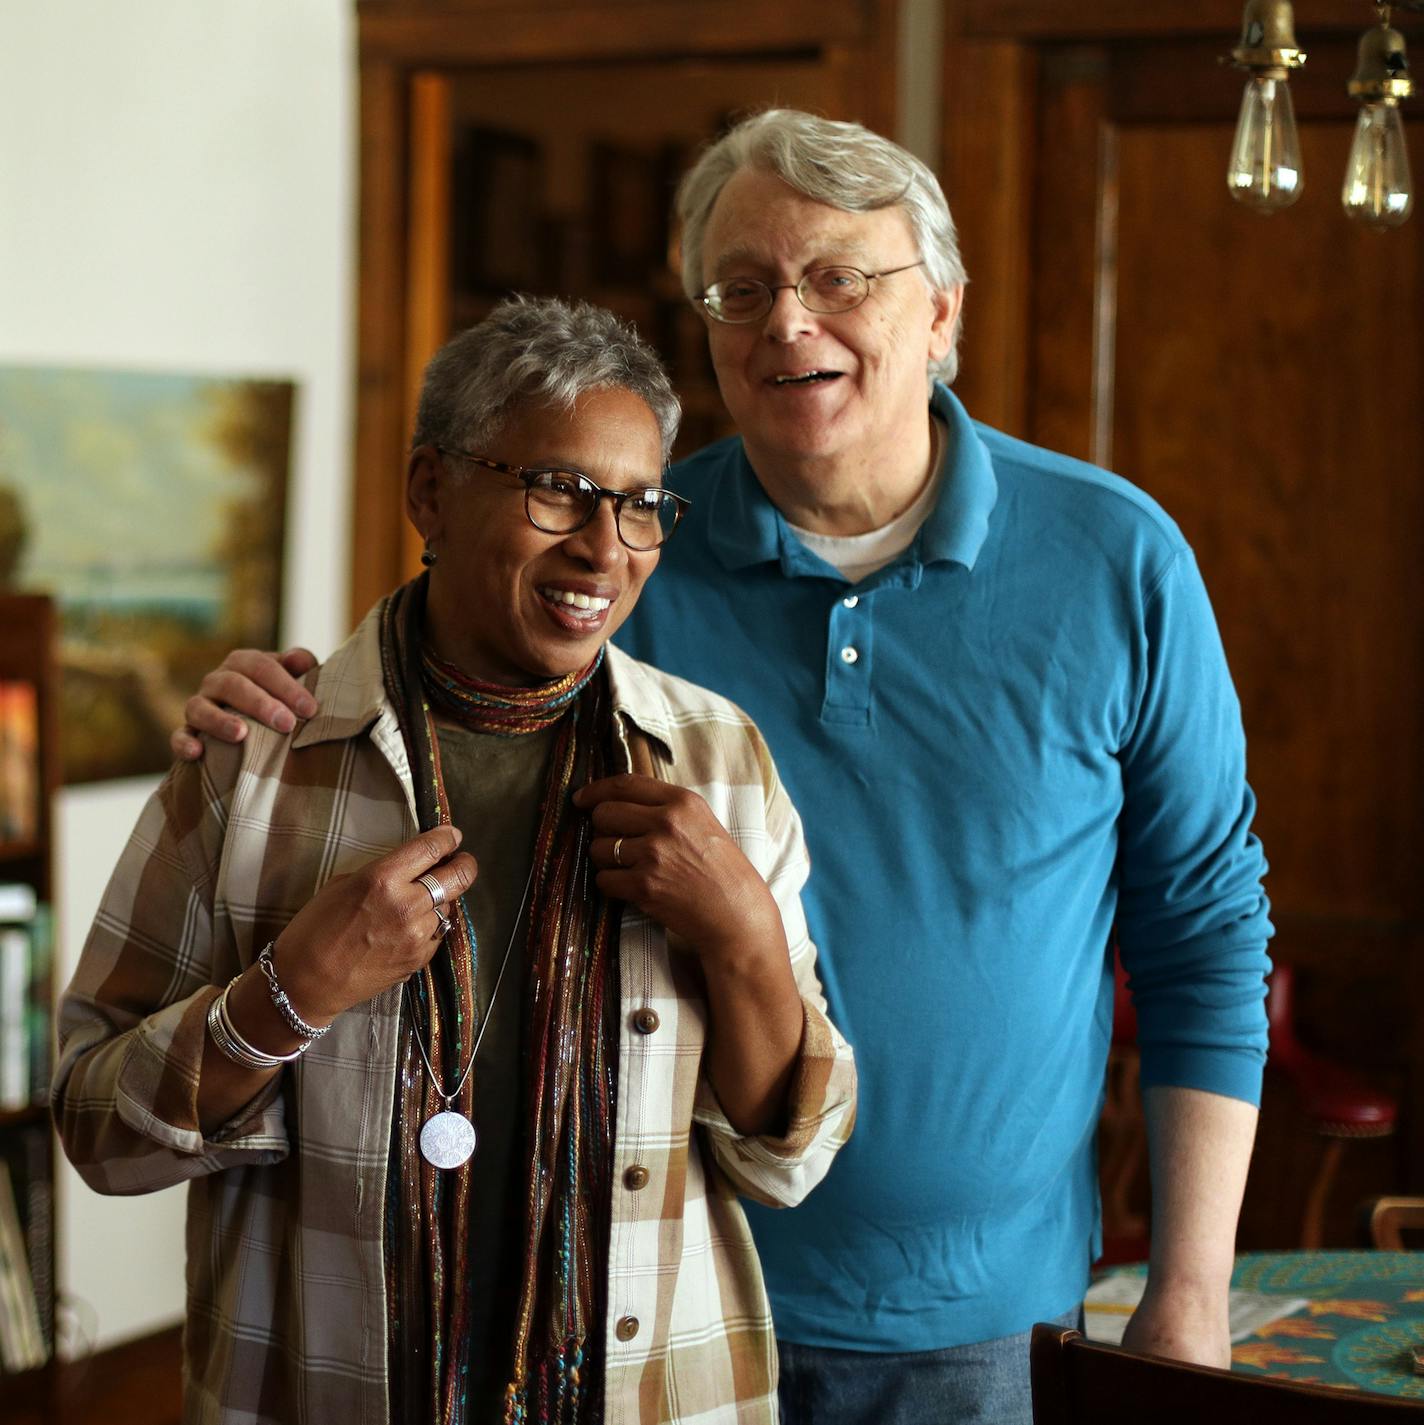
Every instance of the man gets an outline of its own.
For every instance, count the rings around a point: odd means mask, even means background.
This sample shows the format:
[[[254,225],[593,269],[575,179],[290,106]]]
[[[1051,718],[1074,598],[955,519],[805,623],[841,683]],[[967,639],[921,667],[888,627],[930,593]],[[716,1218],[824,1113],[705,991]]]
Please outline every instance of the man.
[[[1266,912],[1239,713],[1205,591],[1181,532],[1149,498],[1114,476],[975,425],[944,383],[952,379],[964,280],[951,217],[933,174],[898,146],[858,126],[774,110],[746,120],[705,152],[679,189],[686,291],[705,313],[720,390],[740,432],[675,467],[671,481],[694,501],[686,526],[620,641],[638,656],[715,688],[743,704],[765,731],[805,823],[814,867],[806,901],[831,1011],[858,1052],[861,1110],[857,1133],[814,1198],[776,1221],[750,1210],[778,1325],[783,1419],[792,1422],[1028,1421],[1026,1332],[1035,1320],[1076,1315],[1098,1235],[1094,1139],[1111,1018],[1113,927],[1137,1002],[1153,1185],[1153,1247],[1148,1289],[1125,1338],[1134,1347],[1210,1364],[1227,1363],[1226,1292],[1263,1063]],[[303,694],[273,661],[239,654],[189,708],[193,725],[222,734],[218,698],[270,719],[279,709],[245,674],[292,704]],[[174,749],[197,756],[196,742],[178,733]]]

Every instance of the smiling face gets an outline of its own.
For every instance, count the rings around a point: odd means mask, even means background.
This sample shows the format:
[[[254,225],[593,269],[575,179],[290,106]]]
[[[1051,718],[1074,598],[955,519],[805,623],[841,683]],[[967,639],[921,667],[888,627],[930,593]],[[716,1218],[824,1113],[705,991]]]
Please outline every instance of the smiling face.
[[[841,461],[873,466],[909,436],[922,443],[926,427],[928,361],[940,359],[951,347],[960,294],[931,291],[920,267],[872,281],[867,301],[847,313],[819,314],[806,310],[790,288],[776,293],[772,312],[758,322],[732,326],[708,319],[710,349],[723,399],[738,427],[759,476],[778,462]],[[795,283],[810,269],[845,264],[875,274],[921,259],[906,215],[897,207],[855,214],[812,200],[768,172],[744,167],[727,180],[713,207],[703,240],[703,285],[739,277],[756,278],[770,285]]]
[[[430,573],[428,620],[435,653],[473,677],[513,685],[531,686],[585,667],[629,615],[658,559],[658,551],[631,551],[619,540],[611,501],[602,500],[591,522],[571,534],[547,534],[535,528],[525,516],[524,484],[516,477],[442,456],[424,445],[411,456],[407,492],[408,514],[438,559]],[[620,490],[662,485],[662,442],[656,419],[643,399],[618,387],[586,392],[569,411],[537,401],[518,406],[479,455],[515,466],[561,468],[581,472],[606,489]]]

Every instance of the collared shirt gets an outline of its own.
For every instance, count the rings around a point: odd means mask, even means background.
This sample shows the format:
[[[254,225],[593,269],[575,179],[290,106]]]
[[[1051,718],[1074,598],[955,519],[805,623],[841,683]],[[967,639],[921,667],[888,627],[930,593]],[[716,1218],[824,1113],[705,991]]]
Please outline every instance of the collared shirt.
[[[288,739],[253,725],[238,747],[210,745],[202,763],[176,766],[146,807],[109,885],[62,1008],[54,1106],[63,1146],[88,1185],[105,1193],[145,1192],[188,1180],[188,1311],[185,1335],[185,1421],[236,1425],[383,1425],[387,1418],[385,1278],[380,1254],[401,997],[398,986],[345,1012],[297,1064],[281,1072],[240,1117],[204,1138],[196,1110],[207,1006],[330,877],[356,870],[416,833],[410,767],[380,676],[377,621],[372,615],[315,677],[320,712]],[[738,1193],[771,1205],[796,1203],[824,1174],[853,1122],[854,1070],[849,1049],[826,1017],[798,895],[808,870],[799,821],[755,728],[727,701],[610,651],[608,665],[617,727],[631,768],[699,791],[768,883],[782,912],[805,1017],[784,1138],[738,1136],[701,1071],[708,1015],[696,968],[669,950],[664,929],[629,908],[619,945],[622,1009],[606,1332],[608,1425],[680,1421],[722,1425],[774,1421],[775,1354],[765,1292]]]
[[[802,1206],[773,1220],[750,1207],[780,1337],[803,1344],[890,1352],[935,1349],[1004,1336],[1061,1314],[1082,1299],[1098,1226],[1094,1143],[1111,1023],[1112,977],[1105,949],[1115,923],[1137,1006],[1144,1081],[1255,1099],[1264,1056],[1267,913],[1238,706],[1206,593],[1183,535],[1156,503],[1122,479],[975,424],[942,385],[932,401],[949,434],[938,503],[911,546],[896,560],[854,584],[802,543],[761,488],[738,438],[718,443],[674,468],[670,481],[694,503],[618,641],[640,657],[728,694],[758,722],[805,822],[814,870],[804,897],[832,1015],[858,1049],[860,1123],[828,1182]]]

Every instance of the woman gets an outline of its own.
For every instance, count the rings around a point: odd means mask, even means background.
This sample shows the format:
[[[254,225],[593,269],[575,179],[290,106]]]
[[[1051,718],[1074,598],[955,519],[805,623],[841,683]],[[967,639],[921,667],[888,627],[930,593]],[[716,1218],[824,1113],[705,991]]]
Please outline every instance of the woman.
[[[309,682],[322,710],[288,738],[254,725],[239,748],[212,746],[203,764],[177,766],[146,808],[114,876],[62,1008],[55,1110],[66,1152],[93,1188],[136,1193],[190,1180],[185,1420],[251,1422],[774,1420],[775,1353],[759,1270],[735,1193],[789,1205],[815,1185],[851,1126],[854,1086],[849,1050],[826,1019],[797,895],[808,870],[798,822],[757,732],[732,705],[608,648],[676,524],[681,502],[657,484],[676,430],[678,406],[655,355],[606,312],[549,301],[513,301],[445,346],[427,368],[407,477],[407,511],[425,542],[426,574],[388,597]]]

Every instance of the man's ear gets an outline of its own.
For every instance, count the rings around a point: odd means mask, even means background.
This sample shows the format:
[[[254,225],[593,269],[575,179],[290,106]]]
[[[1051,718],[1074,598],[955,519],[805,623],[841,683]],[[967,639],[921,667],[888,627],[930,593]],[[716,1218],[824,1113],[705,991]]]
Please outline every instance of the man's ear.
[[[438,538],[441,521],[441,501],[445,471],[440,454],[433,445],[423,445],[415,448],[410,455],[406,477],[406,511],[413,525],[427,543]]]
[[[933,313],[929,347],[929,360],[937,362],[943,360],[953,348],[964,292],[963,286],[959,285],[945,290],[931,290]]]

